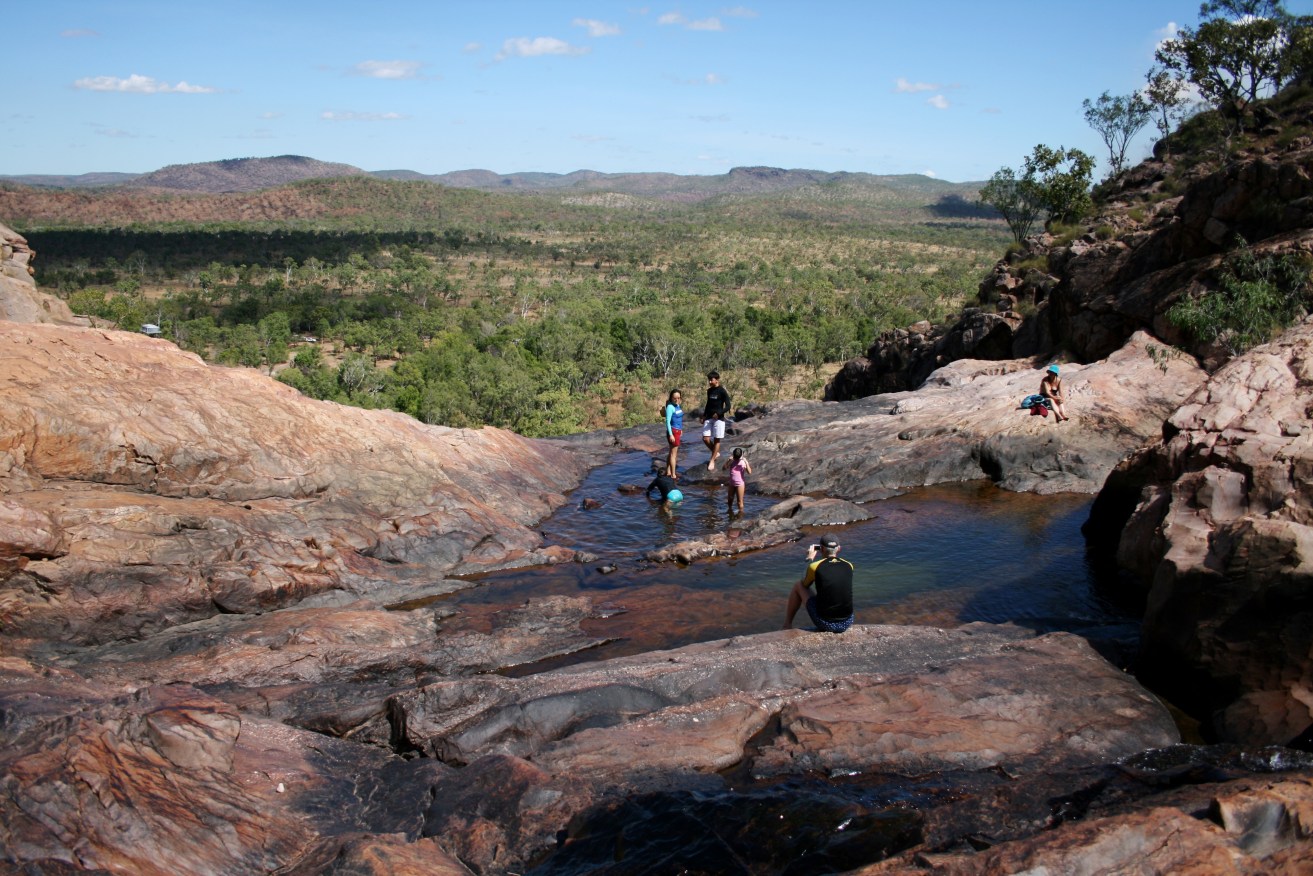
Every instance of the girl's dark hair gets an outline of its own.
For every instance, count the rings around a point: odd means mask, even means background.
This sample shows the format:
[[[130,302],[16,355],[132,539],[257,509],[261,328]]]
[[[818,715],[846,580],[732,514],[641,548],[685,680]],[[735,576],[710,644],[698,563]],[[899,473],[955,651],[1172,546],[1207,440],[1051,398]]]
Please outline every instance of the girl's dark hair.
[[[674,397],[676,393],[682,394],[682,392],[677,388],[670,390],[666,404],[674,404]]]
[[[733,459],[737,460],[743,457],[743,450],[740,446],[733,449],[732,455]]]

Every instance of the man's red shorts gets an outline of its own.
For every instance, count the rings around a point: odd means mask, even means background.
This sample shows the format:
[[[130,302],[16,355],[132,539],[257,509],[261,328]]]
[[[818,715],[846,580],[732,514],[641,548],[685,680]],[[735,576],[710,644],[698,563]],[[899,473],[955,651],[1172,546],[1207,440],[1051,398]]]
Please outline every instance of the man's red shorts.
[[[673,447],[677,447],[681,445],[682,431],[681,429],[671,429],[671,437],[668,437],[668,441]]]

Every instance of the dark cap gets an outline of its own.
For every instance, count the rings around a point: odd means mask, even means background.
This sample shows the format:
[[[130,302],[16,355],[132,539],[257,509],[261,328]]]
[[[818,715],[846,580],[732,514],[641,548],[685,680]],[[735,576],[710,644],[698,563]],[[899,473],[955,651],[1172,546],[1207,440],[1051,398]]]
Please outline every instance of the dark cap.
[[[839,542],[834,536],[825,536],[820,541],[821,546],[825,548],[835,548],[839,547]]]

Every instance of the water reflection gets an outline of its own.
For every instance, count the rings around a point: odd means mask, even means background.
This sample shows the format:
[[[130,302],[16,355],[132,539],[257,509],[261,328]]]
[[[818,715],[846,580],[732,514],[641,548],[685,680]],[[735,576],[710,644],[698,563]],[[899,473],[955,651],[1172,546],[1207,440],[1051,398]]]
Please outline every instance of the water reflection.
[[[956,626],[970,621],[1013,622],[1042,631],[1068,629],[1098,638],[1135,636],[1132,618],[1107,599],[1088,560],[1080,525],[1087,517],[1091,497],[1078,495],[1041,496],[1004,492],[985,482],[930,487],[867,506],[875,518],[836,529],[844,556],[855,564],[854,599],[858,622]],[[805,547],[815,533],[807,533],[802,541],[733,558],[700,561],[688,567],[646,564],[637,558],[647,549],[733,527],[726,511],[724,485],[683,483],[686,499],[669,512],[640,495],[621,495],[618,484],[648,484],[649,456],[633,452],[595,470],[567,504],[540,527],[547,542],[596,553],[597,563],[493,573],[479,578],[480,587],[450,596],[446,603],[462,613],[445,625],[487,630],[496,611],[538,595],[587,593],[600,605],[621,613],[585,623],[589,633],[623,640],[552,664],[607,658],[780,627],[787,593],[805,568]],[[752,493],[750,483],[746,504],[749,518],[778,500]],[[583,499],[600,500],[602,507],[584,511]],[[607,575],[598,569],[611,564],[617,570]]]

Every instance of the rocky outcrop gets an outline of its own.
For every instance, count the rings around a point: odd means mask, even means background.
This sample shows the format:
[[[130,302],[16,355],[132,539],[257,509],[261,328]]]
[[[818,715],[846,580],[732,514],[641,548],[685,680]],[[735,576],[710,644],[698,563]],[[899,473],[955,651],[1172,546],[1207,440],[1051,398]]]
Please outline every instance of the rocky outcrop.
[[[586,463],[563,447],[494,429],[471,431],[427,426],[399,413],[355,409],[306,399],[290,388],[250,371],[211,367],[167,342],[119,332],[0,321],[0,516],[8,525],[0,530],[0,608],[8,635],[98,643],[133,637],[222,613],[252,613],[293,604],[313,594],[337,591],[363,593],[391,584],[433,583],[447,574],[574,559],[572,552],[545,547],[531,525],[549,513],[582,476]]]
[[[6,657],[0,664],[0,701],[3,705],[5,744],[1,753],[0,844],[5,860],[29,873],[86,871],[173,874],[272,872],[304,859],[311,848],[330,861],[341,846],[357,842],[360,835],[397,835],[413,840],[419,836],[429,790],[446,767],[433,761],[406,761],[388,752],[255,718],[185,685],[154,686],[129,692]],[[453,873],[463,870],[437,849],[432,857]]]
[[[881,335],[863,357],[848,362],[827,387],[827,399],[842,400],[917,388],[934,370],[959,358],[1002,360],[1062,353],[1079,362],[1092,362],[1114,353],[1136,332],[1146,332],[1199,358],[1211,371],[1227,360],[1226,352],[1209,341],[1192,342],[1165,315],[1175,303],[1216,288],[1226,251],[1242,238],[1258,257],[1313,253],[1313,137],[1268,138],[1222,162],[1204,161],[1188,167],[1169,140],[1159,144],[1158,155],[1100,188],[1100,211],[1076,237],[1038,234],[998,263],[979,287],[977,306],[968,307],[956,323],[936,327],[920,324]],[[1304,125],[1307,106],[1296,101],[1286,110],[1291,125]]]
[[[455,781],[438,789],[424,832],[446,837],[459,858],[485,872],[519,869],[531,856],[554,847],[560,826],[590,810],[603,810],[634,794],[725,790],[716,772],[734,765],[757,778],[821,774],[895,773],[911,776],[953,769],[1038,773],[1111,760],[1176,740],[1176,729],[1162,706],[1077,638],[1060,633],[1036,638],[1018,630],[981,625],[950,631],[905,627],[855,627],[842,637],[793,631],[720,641],[516,679],[487,676],[432,684],[392,698],[393,724],[410,744],[450,764],[465,764]]]
[[[1070,421],[1059,424],[1017,408],[1022,397],[1037,392],[1042,372],[1026,361],[960,360],[936,371],[919,391],[878,395],[846,403],[793,402],[770,406],[766,414],[741,422],[734,442],[746,446],[754,469],[753,482],[766,491],[783,494],[823,493],[858,502],[889,497],[914,486],[988,478],[1006,489],[1041,492],[1096,492],[1121,457],[1160,436],[1163,422],[1205,378],[1192,360],[1142,334],[1107,359],[1084,366],[1062,365]]]
[[[62,300],[39,291],[32,277],[31,260],[35,257],[24,238],[5,225],[0,224],[0,320],[42,323],[72,323],[73,317],[67,306]]]
[[[1311,473],[1313,469],[1313,321],[1307,321],[1272,343],[1253,350],[1221,369],[1168,420],[1166,440],[1120,465],[1094,508],[1089,526],[1148,586],[1148,608],[1144,622],[1141,672],[1185,707],[1208,718],[1208,727],[1218,738],[1255,743],[1286,743],[1313,734],[1313,527]]]

